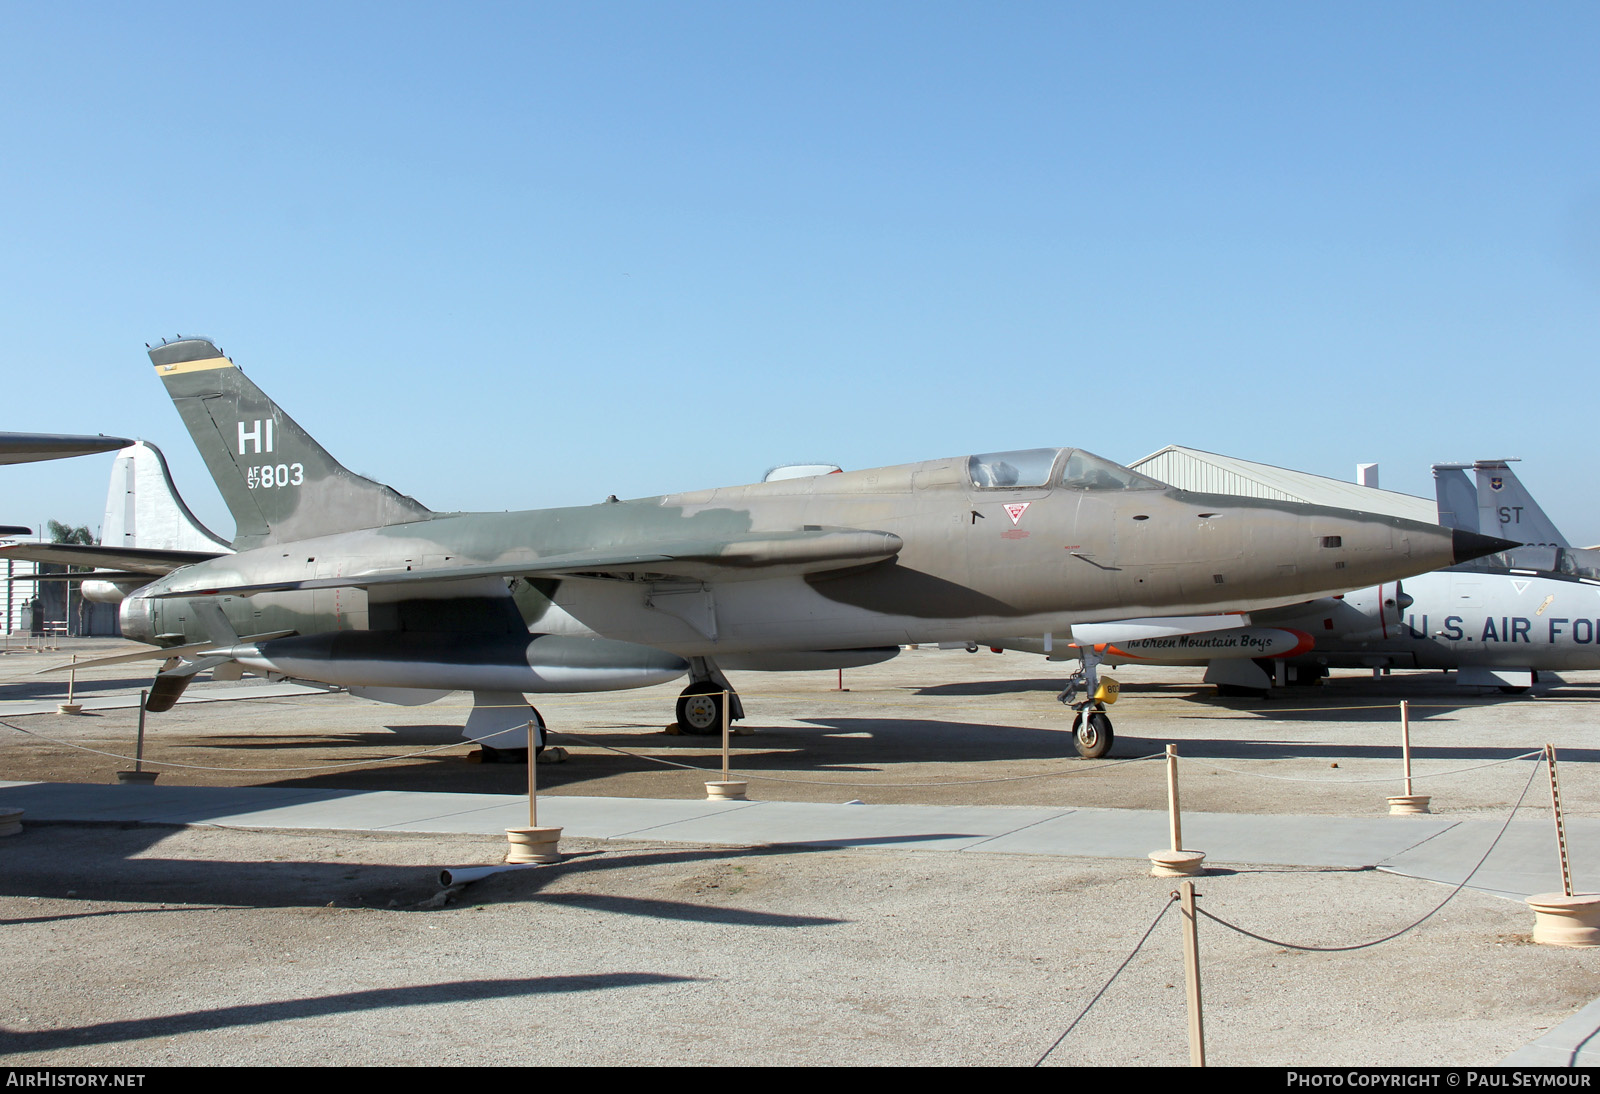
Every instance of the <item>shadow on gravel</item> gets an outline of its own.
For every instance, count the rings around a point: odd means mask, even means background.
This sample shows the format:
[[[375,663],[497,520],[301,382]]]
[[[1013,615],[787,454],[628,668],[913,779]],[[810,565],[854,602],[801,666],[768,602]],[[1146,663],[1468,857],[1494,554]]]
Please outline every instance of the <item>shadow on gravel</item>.
[[[758,726],[754,735],[733,738],[735,765],[740,771],[814,781],[853,772],[879,774],[882,767],[900,763],[1001,761],[1015,759],[1078,759],[1068,734],[1071,712],[1063,708],[1060,725],[1049,729],[958,721],[853,717],[804,719],[804,725]],[[540,793],[582,788],[588,782],[623,775],[652,772],[698,779],[720,777],[720,736],[638,735],[599,728],[576,733],[551,730],[549,742],[566,747],[622,750],[575,754],[566,762],[538,767]],[[463,754],[475,745],[462,741],[462,751],[448,751],[402,763],[382,763],[374,758],[370,767],[346,767],[324,772],[292,773],[258,784],[282,788],[526,794],[527,770],[522,764],[469,764]],[[459,727],[409,727],[414,730],[439,728],[458,735]],[[257,738],[246,747],[272,747]],[[418,748],[430,747],[425,736],[415,743]],[[340,738],[321,737],[318,747]]]
[[[637,972],[507,979],[468,980],[351,992],[311,998],[247,1004],[156,1017],[99,1023],[83,1027],[26,1033],[0,1030],[0,1053],[38,1052],[259,1025],[289,1020],[397,1008],[471,1002],[562,993],[580,993],[693,981],[700,978]]]
[[[403,912],[434,912],[446,907],[439,881],[440,868],[460,864],[392,865],[331,861],[221,861],[141,856],[177,829],[157,826],[120,827],[49,824],[31,826],[7,841],[8,867],[0,877],[0,896],[177,906],[173,908],[102,909],[0,919],[0,925],[121,914],[148,914],[205,906],[269,908],[365,907]],[[737,862],[826,849],[824,848],[714,848],[580,853],[554,864],[491,875],[469,886],[469,903],[556,903],[645,918],[788,928],[842,923],[839,919],[766,913],[716,904],[576,892],[546,893],[549,886],[609,874],[698,863],[730,865],[727,879],[706,881],[706,890],[726,899],[740,883]],[[481,865],[493,864],[503,852],[503,842],[485,838]],[[414,840],[417,860],[432,858],[426,837]]]
[[[927,686],[907,689],[917,696],[951,697],[1011,694],[1032,691],[1038,691],[1058,693],[1064,689],[1069,672],[1064,670],[1059,677],[1038,679],[990,680]]]

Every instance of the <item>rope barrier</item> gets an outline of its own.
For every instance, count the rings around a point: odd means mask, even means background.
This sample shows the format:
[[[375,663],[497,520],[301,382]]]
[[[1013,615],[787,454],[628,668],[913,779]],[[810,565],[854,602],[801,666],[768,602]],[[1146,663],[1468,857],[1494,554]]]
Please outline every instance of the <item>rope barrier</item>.
[[[1376,946],[1392,940],[1416,928],[1439,912],[1463,890],[1487,860],[1509,827],[1539,771],[1537,763],[1532,769],[1523,790],[1494,839],[1470,872],[1440,903],[1417,920],[1397,931],[1376,940],[1344,946],[1312,946],[1276,940],[1251,931],[1198,908],[1199,914],[1226,928],[1253,939],[1282,948],[1312,952],[1347,952]]]
[[[1178,894],[1174,891],[1167,901],[1128,955],[1118,967],[1056,1040],[1031,1066],[1038,1067],[1052,1054],[1099,1000],[1138,953],[1165,915],[1178,900]]]

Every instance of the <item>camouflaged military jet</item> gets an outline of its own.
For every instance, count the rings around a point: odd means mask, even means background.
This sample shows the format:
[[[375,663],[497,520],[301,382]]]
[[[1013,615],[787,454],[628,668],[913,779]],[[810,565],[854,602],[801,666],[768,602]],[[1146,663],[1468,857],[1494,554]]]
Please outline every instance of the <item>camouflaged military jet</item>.
[[[1065,632],[1086,622],[1123,621],[1147,634],[1175,615],[1282,605],[1423,572],[1502,548],[1508,541],[1396,518],[1302,504],[1185,493],[1079,449],[1055,448],[984,454],[587,506],[504,513],[440,513],[341,466],[207,339],[185,338],[150,349],[151,358],[237,522],[232,554],[174,567],[123,599],[123,634],[160,647],[142,656],[164,658],[148,708],[169,709],[196,672],[231,663],[264,675],[336,685],[368,698],[411,704],[470,689],[476,702],[464,732],[490,749],[514,749],[533,712],[525,695],[645,687],[688,676],[675,716],[687,732],[717,732],[726,695],[731,719],[744,714],[724,671],[848,668],[889,659],[906,643]],[[1080,753],[1102,756],[1112,744],[1090,657],[1076,729]]]

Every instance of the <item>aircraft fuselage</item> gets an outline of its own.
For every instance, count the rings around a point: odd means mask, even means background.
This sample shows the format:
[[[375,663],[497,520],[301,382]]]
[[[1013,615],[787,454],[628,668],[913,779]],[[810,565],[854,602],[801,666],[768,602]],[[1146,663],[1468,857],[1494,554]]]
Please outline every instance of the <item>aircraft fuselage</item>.
[[[817,572],[795,565],[707,565],[704,576],[652,574],[647,562],[631,573],[506,579],[498,577],[258,593],[217,598],[237,633],[391,630],[433,632],[503,630],[612,638],[692,657],[800,649],[840,649],[1065,631],[1074,623],[1168,613],[1264,608],[1400,577],[1454,562],[1451,530],[1396,518],[1300,504],[1189,493],[1169,488],[986,487],[974,484],[965,457],[583,507],[494,514],[455,514],[255,548],[176,571],[125,601],[123,630],[131,637],[174,644],[204,636],[187,599],[170,594],[252,584],[526,563],[583,549],[655,548],[748,534],[867,528],[899,539],[896,557]]]

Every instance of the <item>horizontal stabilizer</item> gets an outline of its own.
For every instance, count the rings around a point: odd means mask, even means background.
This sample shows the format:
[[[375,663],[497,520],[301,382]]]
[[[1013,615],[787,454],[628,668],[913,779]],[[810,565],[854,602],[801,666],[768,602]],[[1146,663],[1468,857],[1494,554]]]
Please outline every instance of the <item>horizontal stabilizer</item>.
[[[223,550],[211,552],[65,544],[20,543],[0,548],[0,559],[11,558],[64,565],[110,567],[146,575],[161,576],[183,567],[219,557],[227,552]],[[103,579],[107,575],[95,575]]]
[[[56,664],[36,671],[33,675],[41,675],[72,670],[128,663],[144,660],[164,660],[176,657],[183,658],[193,655],[208,653],[219,650],[219,643],[212,640],[172,647],[154,647],[123,654]],[[294,630],[282,630],[240,637],[233,641],[242,644],[260,642],[295,634]]]

